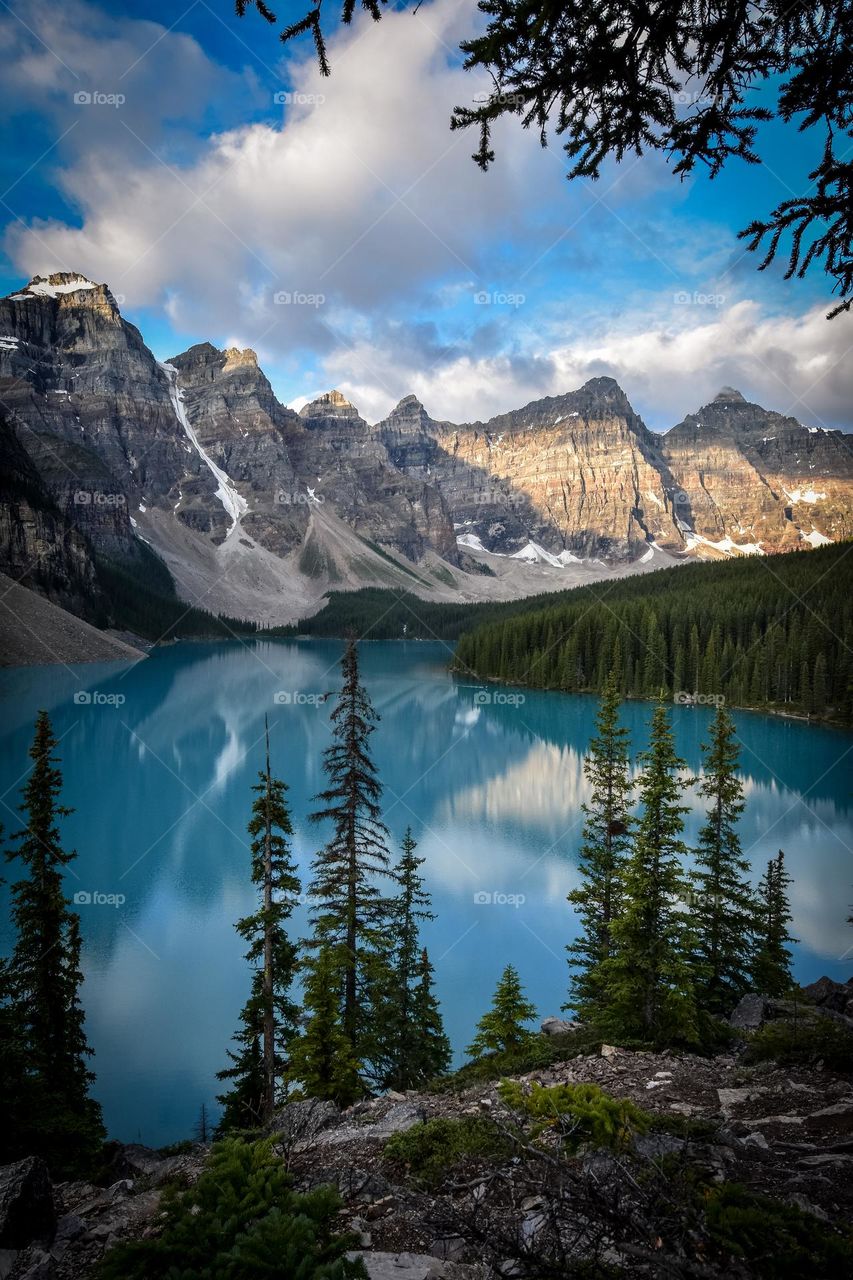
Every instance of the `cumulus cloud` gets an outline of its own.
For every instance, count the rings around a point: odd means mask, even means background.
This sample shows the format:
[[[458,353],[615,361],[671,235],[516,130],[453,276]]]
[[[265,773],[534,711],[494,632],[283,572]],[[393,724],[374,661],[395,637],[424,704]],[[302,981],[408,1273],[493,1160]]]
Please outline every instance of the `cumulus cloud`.
[[[434,418],[461,421],[482,420],[540,397],[575,389],[589,378],[606,375],[617,379],[649,426],[665,430],[708,401],[724,385],[736,386],[750,400],[797,418],[809,425],[851,428],[853,397],[853,321],[846,317],[827,323],[823,306],[799,316],[768,315],[755,300],[745,300],[728,307],[699,306],[710,315],[697,320],[694,307],[686,317],[670,295],[662,299],[656,314],[637,313],[610,327],[601,320],[595,333],[580,327],[577,338],[550,346],[521,319],[515,327],[525,340],[518,350],[473,358],[467,352],[433,367],[401,364],[398,350],[361,343],[347,353],[335,350],[325,362],[330,379],[371,418],[382,418],[403,394],[416,393]]]
[[[732,257],[731,231],[678,216],[685,191],[653,156],[606,171],[599,184],[567,184],[560,146],[544,151],[512,120],[499,130],[496,166],[485,176],[471,163],[472,136],[448,131],[449,111],[484,86],[461,69],[456,49],[475,18],[472,8],[445,0],[386,15],[378,26],[363,16],[332,41],[334,75],[324,81],[309,53],[237,72],[218,66],[193,38],[149,21],[115,17],[80,0],[58,8],[39,0],[27,8],[30,32],[7,13],[0,21],[17,111],[38,112],[62,138],[49,158],[67,210],[13,220],[6,232],[6,251],[22,275],[61,269],[84,271],[125,297],[124,311],[152,308],[170,323],[176,349],[204,339],[255,347],[282,398],[291,401],[311,386],[338,385],[369,419],[377,419],[413,390],[437,418],[480,419],[607,372],[618,378],[651,426],[668,426],[729,382],[751,397],[820,425],[849,422],[851,375],[842,355],[852,336],[846,318],[827,325],[820,311],[779,318],[748,293],[756,278],[731,274],[722,305],[707,305]],[[74,105],[77,92],[121,93],[127,101],[115,108]],[[274,33],[247,27],[247,41],[273,59]]]

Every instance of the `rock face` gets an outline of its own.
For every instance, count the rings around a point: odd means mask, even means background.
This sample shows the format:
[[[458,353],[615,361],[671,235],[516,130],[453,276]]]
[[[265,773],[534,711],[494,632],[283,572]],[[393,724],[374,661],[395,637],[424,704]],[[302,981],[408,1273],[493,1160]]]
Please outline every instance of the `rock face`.
[[[143,536],[168,562],[185,597],[204,596],[208,607],[267,621],[267,601],[287,597],[294,617],[314,609],[330,587],[392,586],[449,599],[488,599],[483,573],[498,577],[500,599],[553,588],[635,565],[654,567],[685,557],[778,551],[853,536],[853,450],[848,436],[814,429],[750,403],[730,388],[663,436],[648,431],[613,378],[596,377],[575,392],[543,399],[486,421],[458,425],[432,419],[417,398],[407,395],[383,421],[370,426],[340,392],[330,391],[296,413],[279,403],[252,350],[219,350],[205,341],[161,365],[121,313],[107,285],[62,272],[34,280],[0,302],[0,392],[7,419],[0,445],[19,481],[0,501],[0,565],[10,572],[41,555],[46,567],[33,584],[79,610],[95,591],[86,561],[91,552],[133,563]],[[35,483],[40,495],[34,506],[27,496]]]
[[[805,428],[796,420],[747,402],[739,392],[725,387],[712,402],[671,429],[663,438],[663,453],[682,494],[677,509],[688,547],[700,550],[712,543],[725,552],[734,541],[769,553],[849,538],[853,533],[853,455],[849,438],[840,432]]]
[[[651,538],[675,550],[683,545],[671,505],[672,482],[653,434],[646,429],[614,379],[598,377],[571,394],[547,398],[485,422],[461,425],[433,422],[416,399],[407,396],[376,429],[396,464],[408,472],[426,475],[435,480],[446,496],[464,544],[476,539],[486,550],[509,555],[525,553],[531,544],[557,556],[628,561],[645,551]]]

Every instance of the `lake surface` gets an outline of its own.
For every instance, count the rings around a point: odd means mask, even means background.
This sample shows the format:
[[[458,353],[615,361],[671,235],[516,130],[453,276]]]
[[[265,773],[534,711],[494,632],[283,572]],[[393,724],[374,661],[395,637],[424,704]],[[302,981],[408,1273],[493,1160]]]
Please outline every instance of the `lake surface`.
[[[339,642],[175,644],[132,666],[33,667],[1,672],[0,816],[7,833],[18,827],[17,805],[37,708],[49,710],[60,744],[66,801],[76,812],[63,823],[64,842],[79,851],[68,892],[94,895],[79,906],[84,935],[84,1000],[100,1099],[111,1136],[158,1145],[190,1135],[202,1101],[211,1104],[249,979],[234,921],[254,908],[245,829],[262,749],[264,714],[270,718],[273,767],[289,784],[298,859],[306,874],[319,834],[305,819],[324,780],[321,767],[332,703],[316,697],[338,687]],[[576,860],[586,788],[581,766],[596,708],[595,698],[491,689],[453,682],[445,671],[450,651],[442,644],[373,643],[360,645],[363,675],[382,720],[372,740],[385,789],[385,819],[396,842],[411,823],[438,918],[424,929],[457,1062],[506,962],[515,964],[541,1016],[558,1013],[567,991],[566,945],[577,929],[565,895],[578,881]],[[853,896],[853,735],[746,712],[736,714],[748,808],[740,824],[744,849],[756,872],[782,847],[794,880],[795,975],[805,983],[823,974],[846,979],[853,968],[853,931],[845,922]],[[696,768],[710,709],[673,707],[678,749]],[[636,750],[646,745],[649,704],[632,703],[622,709]],[[695,836],[702,813],[690,816],[688,839]],[[307,914],[300,908],[294,928],[305,931]],[[97,901],[97,894],[124,898],[118,905]],[[2,946],[12,941],[4,909]]]

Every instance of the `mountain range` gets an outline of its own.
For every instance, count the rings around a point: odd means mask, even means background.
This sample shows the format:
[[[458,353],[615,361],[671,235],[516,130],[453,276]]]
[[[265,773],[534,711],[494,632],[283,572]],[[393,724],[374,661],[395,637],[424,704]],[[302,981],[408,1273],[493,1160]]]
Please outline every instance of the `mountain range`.
[[[98,560],[149,571],[152,551],[168,567],[181,598],[209,610],[269,624],[288,623],[314,612],[331,590],[383,585],[437,600],[507,599],[703,557],[769,554],[853,537],[853,440],[843,432],[805,426],[795,419],[751,403],[731,387],[663,434],[648,430],[615,380],[598,376],[576,391],[543,399],[480,423],[436,421],[413,395],[405,397],[383,421],[370,425],[340,393],[332,390],[295,411],[279,402],[253,351],[202,344],[159,363],[135,326],[123,318],[109,287],[67,272],[34,279],[0,303],[0,571],[85,618],[108,612]]]

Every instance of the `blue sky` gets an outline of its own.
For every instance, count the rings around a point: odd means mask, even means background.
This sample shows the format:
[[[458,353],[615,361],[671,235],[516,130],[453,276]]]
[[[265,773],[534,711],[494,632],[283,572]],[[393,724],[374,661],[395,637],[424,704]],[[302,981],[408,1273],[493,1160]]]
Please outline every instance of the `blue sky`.
[[[665,429],[728,382],[752,399],[816,425],[851,427],[851,317],[825,322],[832,297],[819,270],[804,282],[783,282],[780,267],[760,274],[735,232],[804,185],[818,142],[771,125],[759,137],[760,167],[734,163],[712,183],[703,174],[679,183],[658,155],[607,167],[598,183],[567,182],[560,145],[544,150],[512,120],[497,132],[497,164],[484,176],[469,159],[476,138],[448,130],[450,110],[485,86],[461,70],[457,47],[477,21],[474,3],[444,0],[394,8],[378,26],[364,18],[331,38],[333,77],[322,81],[307,43],[286,51],[253,10],[239,21],[229,0],[164,3],[12,3],[0,9],[5,75],[2,138],[3,293],[38,271],[73,270],[107,281],[160,359],[199,341],[254,347],[278,394],[287,403],[337,385],[374,421],[413,390],[435,417],[474,420],[574,387],[600,372],[615,375],[649,425]]]

